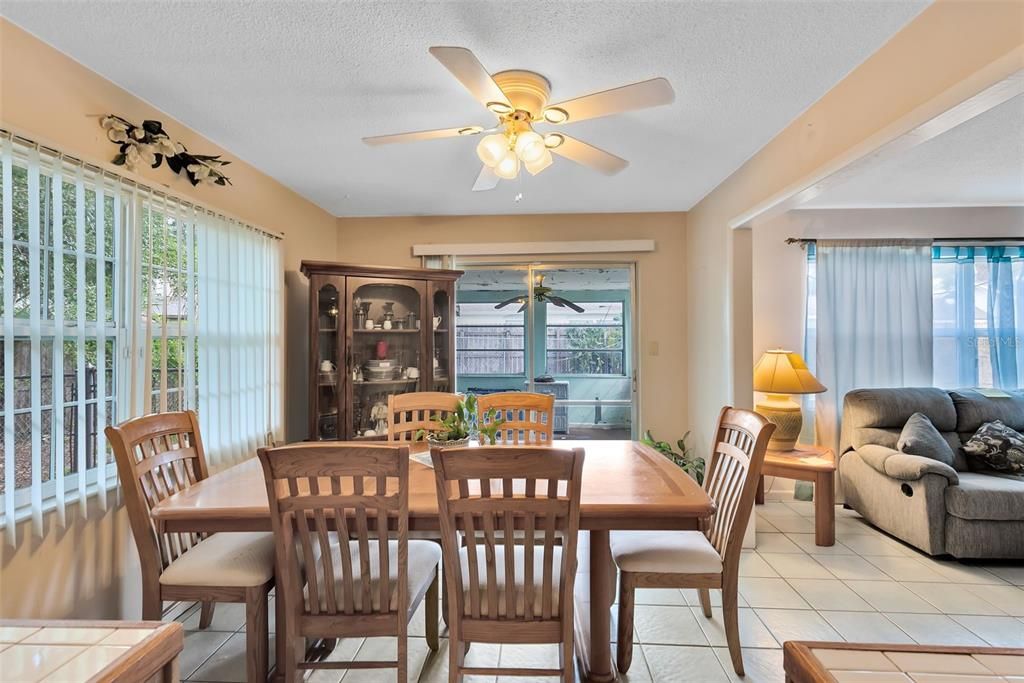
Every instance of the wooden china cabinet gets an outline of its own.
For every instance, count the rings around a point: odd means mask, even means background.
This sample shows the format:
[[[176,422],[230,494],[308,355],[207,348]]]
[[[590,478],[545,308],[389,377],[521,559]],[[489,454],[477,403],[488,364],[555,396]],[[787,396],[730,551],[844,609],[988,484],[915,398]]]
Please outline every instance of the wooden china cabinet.
[[[386,408],[389,395],[420,391],[454,391],[454,303],[455,283],[463,271],[365,266],[303,260],[300,270],[309,278],[310,316],[309,415],[311,440],[386,439]]]

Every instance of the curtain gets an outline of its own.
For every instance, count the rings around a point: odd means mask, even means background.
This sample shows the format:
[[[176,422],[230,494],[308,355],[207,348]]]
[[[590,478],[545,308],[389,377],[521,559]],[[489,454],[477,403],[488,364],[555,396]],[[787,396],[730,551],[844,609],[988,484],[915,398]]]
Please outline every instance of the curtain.
[[[1014,298],[1015,299],[1013,266],[1010,253],[1011,249],[1003,246],[985,247],[986,256],[989,266],[989,282],[987,302],[987,330],[994,387],[1012,389],[1019,387],[1018,355],[1020,324],[1015,322]]]
[[[1012,389],[1024,386],[1024,255],[1024,246],[951,246],[933,248],[935,332],[934,347],[934,385],[948,388],[983,386]]]
[[[206,221],[198,237],[199,289],[202,295],[199,308],[198,355],[199,360],[198,399],[200,422],[211,468],[215,470],[253,456],[257,447],[283,438],[282,329],[283,265],[280,240],[259,231],[226,219]]]
[[[256,447],[280,438],[282,430],[281,337],[283,268],[279,239],[250,226],[142,188],[135,193],[136,221],[134,271],[128,276],[134,287],[130,296],[134,324],[130,327],[132,371],[127,383],[130,416],[187,409],[198,411],[209,466],[213,471],[254,455]]]
[[[150,189],[0,130],[0,418],[0,523],[13,546],[17,522],[30,518],[35,535],[43,535],[44,515],[54,510],[59,527],[66,525],[66,508],[76,503],[84,517],[89,499],[96,496],[101,510],[112,504],[117,472],[103,428],[138,415],[169,410],[198,409],[211,468],[216,469],[254,454],[256,446],[282,436],[282,312],[283,268],[280,239],[261,230]]]
[[[818,443],[837,449],[844,395],[851,389],[873,387],[928,386],[932,380],[932,278],[930,242],[918,241],[818,241],[816,251],[816,358],[817,377],[829,390],[817,397],[815,416]]]

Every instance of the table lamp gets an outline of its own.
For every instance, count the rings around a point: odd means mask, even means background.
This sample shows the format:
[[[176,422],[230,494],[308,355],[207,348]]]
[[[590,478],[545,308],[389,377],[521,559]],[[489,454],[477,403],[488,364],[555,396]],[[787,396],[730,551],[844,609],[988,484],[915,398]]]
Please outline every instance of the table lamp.
[[[793,450],[802,429],[802,418],[801,407],[790,395],[820,393],[828,390],[811,373],[800,355],[784,349],[773,349],[765,352],[754,367],[753,389],[765,393],[765,397],[754,409],[777,427],[769,443],[770,450]]]

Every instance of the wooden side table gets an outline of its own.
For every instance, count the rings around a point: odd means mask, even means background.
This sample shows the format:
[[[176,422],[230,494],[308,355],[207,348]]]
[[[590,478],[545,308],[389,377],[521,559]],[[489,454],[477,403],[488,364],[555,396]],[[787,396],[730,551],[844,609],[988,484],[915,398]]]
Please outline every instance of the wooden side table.
[[[936,680],[986,682],[996,683],[1024,676],[1024,649],[988,647],[890,644],[872,644],[839,642],[786,641],[784,645],[784,669],[786,683],[832,683],[838,680],[872,682]]]
[[[0,679],[14,681],[87,681],[91,683],[175,683],[181,679],[178,658],[183,648],[183,631],[180,623],[108,621],[86,621],[0,620]]]
[[[773,476],[814,483],[815,527],[815,541],[817,546],[833,546],[835,541],[835,495],[834,480],[836,465],[832,449],[817,446],[799,445],[791,451],[767,451],[764,462],[755,500],[757,504],[764,504],[764,476]]]

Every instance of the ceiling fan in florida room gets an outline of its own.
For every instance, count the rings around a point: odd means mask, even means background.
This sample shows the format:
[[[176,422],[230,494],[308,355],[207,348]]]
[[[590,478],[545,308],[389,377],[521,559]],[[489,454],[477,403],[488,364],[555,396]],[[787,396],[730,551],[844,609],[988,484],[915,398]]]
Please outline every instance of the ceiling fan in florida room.
[[[477,146],[477,154],[483,166],[472,189],[478,191],[494,189],[501,179],[514,180],[523,167],[534,176],[551,165],[555,154],[608,175],[618,173],[629,165],[627,160],[557,131],[537,132],[533,124],[565,125],[580,121],[672,103],[675,97],[672,87],[665,78],[655,78],[549,105],[551,85],[545,76],[531,71],[511,70],[490,74],[470,50],[460,47],[431,47],[429,51],[498,119],[497,125],[489,128],[476,125],[377,136],[362,138],[367,145],[376,145],[485,134]]]

